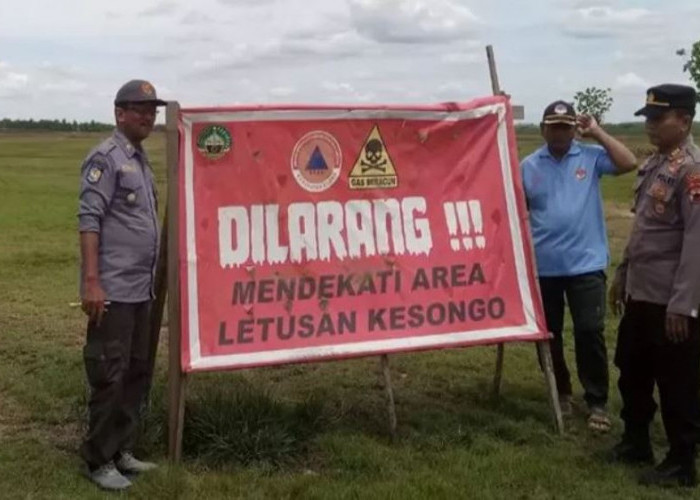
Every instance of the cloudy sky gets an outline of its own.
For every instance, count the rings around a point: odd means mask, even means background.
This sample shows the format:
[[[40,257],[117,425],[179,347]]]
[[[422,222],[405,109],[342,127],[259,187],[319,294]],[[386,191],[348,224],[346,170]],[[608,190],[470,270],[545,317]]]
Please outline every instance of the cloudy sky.
[[[643,100],[646,87],[654,83],[688,81],[675,50],[700,38],[700,0],[391,0],[55,0],[0,0],[0,118],[54,118],[111,120],[111,102],[119,85],[132,77],[152,80],[162,98],[179,100],[183,106],[218,105],[245,103],[390,103],[459,101],[491,93],[484,48],[488,43],[494,45],[502,87],[526,108],[526,121],[537,122],[545,104],[559,98],[571,99],[575,91],[589,86],[611,87],[615,101],[608,121],[629,121]]]

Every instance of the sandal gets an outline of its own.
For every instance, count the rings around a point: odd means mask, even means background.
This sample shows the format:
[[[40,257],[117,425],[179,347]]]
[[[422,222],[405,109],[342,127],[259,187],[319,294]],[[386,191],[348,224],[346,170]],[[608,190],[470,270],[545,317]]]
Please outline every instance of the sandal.
[[[559,396],[559,403],[561,412],[563,417],[568,417],[572,416],[573,412],[572,396],[565,394]]]
[[[598,432],[603,433],[607,433],[611,428],[611,422],[609,418],[605,409],[600,407],[592,407],[587,422],[588,427],[592,430]]]

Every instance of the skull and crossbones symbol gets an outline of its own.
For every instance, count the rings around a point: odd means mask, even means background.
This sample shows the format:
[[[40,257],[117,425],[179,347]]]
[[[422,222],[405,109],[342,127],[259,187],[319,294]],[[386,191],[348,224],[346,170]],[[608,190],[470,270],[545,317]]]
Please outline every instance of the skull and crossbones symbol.
[[[364,156],[366,160],[361,160],[360,162],[362,169],[362,173],[365,173],[371,170],[377,170],[384,173],[386,170],[387,159],[382,159],[384,148],[382,142],[378,139],[375,138],[368,141],[365,147]]]

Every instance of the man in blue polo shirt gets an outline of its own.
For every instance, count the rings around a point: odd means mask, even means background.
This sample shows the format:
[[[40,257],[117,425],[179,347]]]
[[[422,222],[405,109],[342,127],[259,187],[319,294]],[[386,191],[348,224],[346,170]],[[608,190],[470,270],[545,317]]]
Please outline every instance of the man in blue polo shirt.
[[[551,345],[555,375],[563,412],[571,414],[572,390],[570,376],[564,357],[562,333],[566,298],[573,321],[577,370],[589,411],[588,424],[591,429],[606,432],[611,427],[606,408],[608,396],[608,363],[604,335],[606,280],[605,270],[610,263],[599,180],[605,174],[615,175],[635,170],[637,161],[633,153],[601,128],[593,117],[584,115],[577,117],[573,107],[564,101],[556,101],[545,108],[540,130],[546,144],[525,159],[521,166],[536,256],[539,280],[548,328],[553,334]],[[577,125],[582,137],[593,139],[601,145],[584,144],[575,140]]]

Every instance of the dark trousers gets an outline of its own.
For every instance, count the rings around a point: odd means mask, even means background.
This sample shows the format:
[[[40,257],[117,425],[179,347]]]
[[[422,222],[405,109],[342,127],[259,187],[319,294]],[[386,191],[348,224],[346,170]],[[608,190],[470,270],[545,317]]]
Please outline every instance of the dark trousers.
[[[89,419],[87,435],[81,447],[81,456],[92,467],[100,466],[114,459],[121,450],[132,450],[142,405],[146,399],[152,376],[152,369],[149,360],[149,329],[150,301],[139,303],[111,303],[103,317],[100,326],[90,322],[87,329],[87,340],[83,352],[87,377],[91,390],[89,402]]]
[[[682,343],[674,344],[665,338],[665,324],[666,310],[665,306],[643,302],[628,301],[619,328],[615,362],[620,371],[618,386],[621,394],[623,405],[621,416],[625,423],[626,437],[648,436],[649,425],[653,418],[657,407],[653,397],[654,383],[658,385],[663,422],[669,443],[671,455],[681,459],[692,459],[695,444],[700,436],[700,401],[698,393],[700,389],[700,325],[697,319],[690,319],[690,337]]]
[[[559,277],[541,277],[539,281],[548,329],[554,335],[550,343],[554,371],[559,395],[572,395],[570,374],[565,361],[562,336],[565,308],[565,295],[573,321],[576,363],[579,379],[584,389],[584,397],[589,407],[606,405],[608,397],[609,374],[604,332],[606,277],[603,271],[573,276]]]

